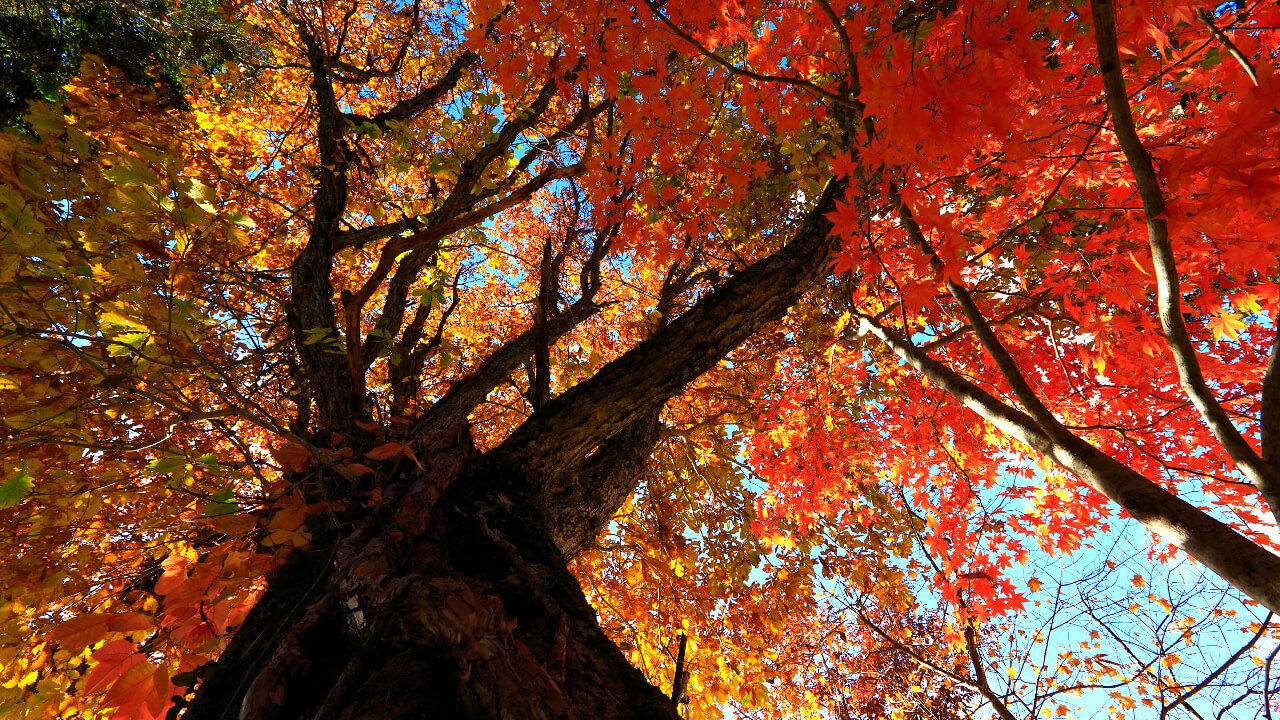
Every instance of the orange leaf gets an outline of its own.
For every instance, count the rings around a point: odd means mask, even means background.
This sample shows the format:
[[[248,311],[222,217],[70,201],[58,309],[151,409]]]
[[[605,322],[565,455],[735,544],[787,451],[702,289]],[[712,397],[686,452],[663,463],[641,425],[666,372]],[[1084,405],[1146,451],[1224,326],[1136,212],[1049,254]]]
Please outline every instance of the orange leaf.
[[[155,593],[162,595],[170,595],[187,580],[187,571],[190,565],[189,561],[179,555],[171,555],[161,564],[165,571],[155,584]]]
[[[311,536],[307,533],[299,533],[294,531],[284,530],[277,530],[270,533],[267,537],[263,539],[262,544],[268,546],[284,546],[305,547],[309,542]]]
[[[403,453],[420,469],[424,469],[422,463],[418,459],[413,451],[408,445],[403,447]]]
[[[294,531],[302,525],[307,515],[306,506],[301,504],[286,506],[274,514],[268,527],[272,531]]]
[[[304,472],[309,468],[312,460],[310,453],[301,445],[294,443],[284,443],[271,449],[271,454],[285,470],[293,472]]]
[[[1207,323],[1216,340],[1231,339],[1238,339],[1238,332],[1247,326],[1237,313],[1216,313]]]
[[[143,613],[135,612],[111,615],[107,616],[107,624],[109,629],[114,632],[132,632],[150,629],[154,624],[150,617]]]
[[[372,449],[364,454],[365,456],[374,460],[383,460],[392,458],[402,454],[405,449],[402,444],[394,442],[389,442]]]
[[[121,675],[105,694],[102,701],[103,705],[116,708],[116,718],[123,718],[155,720],[163,715],[169,688],[169,679],[167,673],[148,662],[140,662],[133,665]]]
[[[239,535],[249,531],[256,527],[259,519],[255,516],[247,513],[233,513],[226,515],[220,516],[213,519],[214,527],[221,532],[231,535]]]
[[[97,614],[92,614],[74,617],[64,622],[52,630],[49,635],[50,639],[60,642],[63,647],[69,651],[76,652],[101,640],[110,630],[107,624],[108,616]]]
[[[126,640],[118,640],[106,644],[93,653],[92,660],[97,663],[86,679],[84,689],[87,694],[98,694],[134,666],[145,661],[144,657],[136,652],[134,644]]]

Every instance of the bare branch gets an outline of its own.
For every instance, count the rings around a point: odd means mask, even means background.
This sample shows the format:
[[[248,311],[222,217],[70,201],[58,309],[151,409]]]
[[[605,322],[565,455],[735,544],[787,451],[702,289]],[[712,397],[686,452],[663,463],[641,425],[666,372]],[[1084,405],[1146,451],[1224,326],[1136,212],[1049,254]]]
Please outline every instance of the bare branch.
[[[1250,640],[1235,652],[1214,671],[1190,690],[1182,694],[1171,704],[1164,707],[1161,714],[1162,719],[1180,705],[1186,705],[1188,700],[1194,695],[1207,687],[1259,641],[1266,633],[1274,613],[1269,612],[1267,616],[1261,623],[1259,629]]]

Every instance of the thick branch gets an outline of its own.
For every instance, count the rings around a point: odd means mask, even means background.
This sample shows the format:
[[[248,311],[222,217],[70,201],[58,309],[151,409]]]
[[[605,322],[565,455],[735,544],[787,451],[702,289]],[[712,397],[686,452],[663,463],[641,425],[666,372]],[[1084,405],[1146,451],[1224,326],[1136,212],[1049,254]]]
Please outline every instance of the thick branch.
[[[1260,85],[1257,73],[1252,63],[1221,28],[1216,25],[1210,12],[1202,7],[1196,10],[1198,17],[1214,37],[1226,47],[1230,55],[1239,63],[1255,86]]]
[[[449,234],[473,225],[526,200],[551,181],[579,175],[585,167],[580,164],[569,168],[548,167],[526,183],[500,199],[478,209],[473,207],[481,198],[473,193],[474,186],[492,162],[496,159],[547,110],[557,91],[557,81],[551,80],[544,85],[531,105],[515,119],[505,124],[495,140],[486,144],[476,155],[464,163],[453,190],[425,225],[409,236],[392,238],[384,247],[376,266],[359,290],[344,301],[347,324],[347,349],[353,366],[367,366],[358,333],[360,316],[369,299],[390,273],[398,258],[407,251],[415,251],[393,280],[377,329],[385,337],[395,334],[403,317],[404,299],[425,258],[418,250],[436,244]],[[585,122],[585,115],[579,112],[571,122]],[[563,79],[571,80],[577,70],[576,65]]]
[[[462,269],[454,276],[450,302],[441,313],[432,336],[425,343],[421,343],[426,320],[430,316],[432,304],[420,304],[397,346],[402,360],[389,366],[389,378],[392,389],[391,417],[403,417],[406,406],[419,394],[422,382],[422,372],[426,361],[443,342],[445,328],[452,314],[459,306]]]
[[[427,442],[466,416],[531,356],[534,348],[534,333],[530,328],[500,348],[471,373],[457,383],[415,423],[410,434]],[[596,313],[600,308],[587,299],[575,303],[565,312],[547,324],[548,341],[553,342]]]
[[[1032,296],[1032,302],[1019,306],[1000,317],[988,320],[987,325],[992,329],[1012,322],[1039,309],[1048,295],[1047,291]],[[932,340],[919,346],[926,351],[930,351],[951,344],[974,329],[969,325],[964,324],[950,332],[937,336]]]
[[[515,167],[511,169],[506,179],[487,190],[483,190],[475,195],[477,199],[482,200],[497,194],[510,187],[515,179],[522,176],[542,158],[559,147],[562,142],[576,135],[578,131],[587,126],[606,110],[613,106],[613,99],[608,99],[595,106],[583,104],[575,114],[560,128],[550,135],[535,143],[520,157]],[[584,159],[589,153],[589,149],[581,155]]]
[[[1280,323],[1277,324],[1273,347],[1265,377],[1262,385],[1260,419],[1260,431],[1263,460],[1273,468],[1280,467]]]
[[[527,183],[501,199],[479,208],[426,227],[410,236],[394,238],[386,243],[376,266],[358,292],[344,298],[344,308],[347,324],[348,352],[353,366],[365,366],[359,335],[360,318],[366,303],[390,273],[398,257],[407,251],[415,251],[433,246],[448,235],[479,223],[490,217],[525,201],[551,181],[575,176],[583,172],[584,166],[577,165],[567,168],[549,167]],[[384,316],[398,306],[400,315],[394,326],[397,331],[403,315],[403,297],[409,290],[409,281],[401,283],[396,293],[390,293],[384,305]],[[410,274],[415,278],[420,266]],[[388,321],[386,329],[393,325]],[[393,298],[398,298],[399,302],[393,302]]]
[[[528,391],[529,401],[534,410],[540,409],[551,397],[550,345],[546,330],[546,325],[551,315],[557,309],[559,294],[559,271],[565,255],[555,252],[552,237],[548,236],[545,241],[539,268],[539,291],[534,302],[533,335],[534,343],[532,383]],[[573,235],[575,230],[572,226],[568,234]]]
[[[1164,197],[1150,156],[1137,135],[1124,83],[1118,50],[1113,8],[1110,0],[1090,0],[1106,100],[1118,142],[1132,170],[1143,205],[1156,279],[1159,317],[1173,355],[1182,387],[1222,446],[1248,478],[1254,482],[1274,513],[1280,513],[1280,471],[1266,464],[1234,425],[1213,395],[1204,377],[1182,317],[1178,271],[1168,232]]]
[[[347,121],[354,125],[369,123],[375,125],[385,132],[389,130],[389,122],[406,120],[435,105],[456,87],[466,71],[480,60],[480,56],[473,51],[468,50],[455,59],[448,71],[434,84],[411,97],[400,101],[390,108],[377,113],[371,117],[350,113],[344,116]]]
[[[649,459],[659,439],[659,409],[640,418],[606,441],[585,461],[581,469],[554,486],[547,488],[543,504],[551,534],[566,559],[570,559],[589,547],[603,531],[615,512],[635,490],[645,473]]]
[[[577,472],[552,479],[541,488],[543,494],[539,503],[544,509],[551,535],[566,558],[571,558],[587,548],[603,531],[615,512],[635,490],[647,470],[649,459],[659,440],[661,405],[601,444]],[[688,286],[690,272],[699,260],[696,252],[687,263],[676,263],[669,270],[659,294],[656,310],[660,317],[660,327],[668,324],[674,303]]]
[[[424,246],[416,248],[400,261],[389,284],[383,304],[383,309],[375,325],[363,342],[362,359],[364,367],[368,368],[385,349],[391,347],[404,319],[412,283],[418,278],[427,263],[436,259],[441,237]],[[419,310],[424,306],[420,303]]]
[[[543,85],[530,105],[503,125],[494,140],[488,142],[472,157],[462,164],[454,188],[440,206],[437,216],[448,218],[458,213],[464,208],[472,205],[479,199],[473,194],[474,187],[490,164],[502,156],[522,134],[531,128],[547,112],[562,84],[572,83],[585,60],[581,58],[574,66],[560,77],[553,77]],[[586,122],[581,111],[571,119],[570,124]]]
[[[475,192],[475,184],[486,168],[544,113],[554,95],[555,83],[551,82],[544,87],[535,101],[519,120],[515,120],[504,126],[498,138],[486,145],[464,164],[453,189],[440,207],[424,219],[406,217],[390,223],[336,233],[340,248],[357,247],[412,231],[419,233],[445,222],[470,207],[510,187],[551,147],[566,139],[610,105],[610,100],[595,106],[584,106],[561,128],[522,156],[506,178],[491,189]],[[563,174],[576,168],[580,172],[581,164],[567,168],[549,167],[505,197],[502,202],[514,197],[523,199],[550,181],[571,176]],[[496,208],[494,212],[509,207],[492,204],[470,214]]]
[[[424,223],[414,217],[406,217],[390,223],[362,228],[354,230],[340,231],[335,234],[340,248],[360,247],[369,243],[399,235],[411,230],[415,231],[423,229]]]
[[[999,717],[1005,720],[1017,720],[1016,716],[1011,711],[1000,696],[996,695],[990,685],[980,653],[980,648],[976,630],[971,621],[966,623],[964,634],[968,656],[975,673],[976,685],[979,692],[991,705]]]
[[[453,424],[463,419],[520,365],[528,359],[533,351],[537,337],[537,329],[529,329],[496,352],[467,377],[455,384],[445,396],[431,407],[413,429],[412,435],[429,440]],[[595,314],[600,308],[594,304],[594,297],[601,287],[600,266],[620,228],[618,224],[611,224],[595,234],[592,250],[581,269],[581,296],[564,313],[548,322],[546,329],[546,342],[550,345],[578,324]]]
[[[576,465],[605,440],[660,407],[688,383],[711,368],[748,337],[781,318],[801,296],[827,274],[829,262],[840,241],[830,233],[832,225],[825,215],[834,211],[847,186],[844,180],[832,180],[786,246],[735,275],[679,318],[601,369],[596,375],[560,395],[520,426],[491,456],[491,462],[519,465],[526,477],[542,483]]]
[[[1002,431],[1045,456],[1121,506],[1139,522],[1215,572],[1226,581],[1274,612],[1280,607],[1280,558],[1236,531],[1069,432],[1050,435],[1029,416],[1005,404],[872,319],[862,315],[859,331],[876,337],[915,370]]]
[[[330,276],[335,248],[334,231],[346,208],[348,188],[346,175],[347,153],[342,141],[337,101],[327,72],[325,53],[303,22],[295,20],[295,28],[307,48],[312,76],[311,88],[318,108],[317,134],[318,152],[316,174],[318,185],[312,201],[314,212],[307,244],[291,265],[291,296],[287,311],[301,363],[312,386],[326,388],[326,392],[315,394],[320,422],[327,428],[344,430],[363,413],[363,386],[343,356],[330,352],[325,342],[306,343],[309,332],[321,332],[337,337]]]

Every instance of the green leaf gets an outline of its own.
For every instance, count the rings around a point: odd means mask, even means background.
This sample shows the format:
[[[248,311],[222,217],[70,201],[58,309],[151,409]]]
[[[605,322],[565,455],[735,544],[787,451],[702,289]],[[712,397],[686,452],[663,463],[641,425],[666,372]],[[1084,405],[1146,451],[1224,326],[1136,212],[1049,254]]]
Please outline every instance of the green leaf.
[[[150,337],[150,333],[146,332],[119,333],[113,337],[113,343],[108,346],[108,355],[114,357],[129,355],[133,352],[141,349],[148,341]]]
[[[167,474],[183,467],[187,464],[187,459],[179,457],[170,457],[155,460],[147,465],[147,471],[156,474]]]
[[[0,508],[5,508],[15,505],[29,493],[33,486],[33,478],[24,470],[19,470],[16,474],[7,480],[0,488]]]
[[[47,136],[60,134],[66,127],[66,120],[59,108],[51,104],[43,103],[33,103],[27,116],[26,120],[37,133]]]
[[[233,487],[229,486],[216,491],[204,505],[204,512],[206,516],[215,517],[239,512],[240,508],[234,500],[234,492]]]
[[[256,222],[246,214],[241,212],[232,212],[225,215],[226,218],[235,225],[244,229],[252,229],[256,228]]]
[[[214,471],[219,471],[221,467],[217,460],[217,456],[212,453],[207,453],[199,456],[194,459],[194,462],[202,465]]]
[[[312,328],[303,330],[306,335],[306,337],[303,342],[304,345],[312,345],[325,339],[330,332],[330,329],[326,328]]]
[[[194,178],[188,178],[182,182],[180,187],[182,192],[193,200],[200,202],[209,202],[216,199],[216,195],[211,187],[206,185]]]
[[[121,186],[152,186],[159,183],[160,178],[148,168],[141,168],[126,164],[120,164],[104,170],[103,174],[106,179]]]

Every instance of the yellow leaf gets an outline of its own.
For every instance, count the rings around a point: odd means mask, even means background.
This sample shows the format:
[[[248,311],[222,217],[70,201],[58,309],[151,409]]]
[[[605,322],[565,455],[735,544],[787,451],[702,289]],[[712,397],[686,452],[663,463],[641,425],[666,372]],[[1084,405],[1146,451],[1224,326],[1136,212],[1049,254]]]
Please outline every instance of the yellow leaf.
[[[115,325],[139,328],[146,331],[147,327],[138,321],[121,314],[115,311],[110,310],[102,313],[101,318],[101,322],[105,325]]]
[[[1231,298],[1232,305],[1240,312],[1246,315],[1256,314],[1262,312],[1262,308],[1255,294],[1251,293],[1245,293]]]
[[[1225,338],[1229,338],[1234,340],[1238,338],[1238,332],[1246,327],[1245,323],[1241,320],[1241,316],[1235,313],[1220,313],[1215,315],[1207,323],[1213,334],[1215,340],[1221,340]]]

